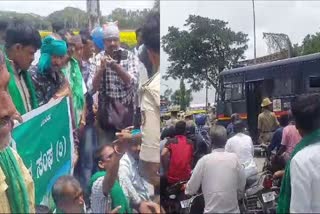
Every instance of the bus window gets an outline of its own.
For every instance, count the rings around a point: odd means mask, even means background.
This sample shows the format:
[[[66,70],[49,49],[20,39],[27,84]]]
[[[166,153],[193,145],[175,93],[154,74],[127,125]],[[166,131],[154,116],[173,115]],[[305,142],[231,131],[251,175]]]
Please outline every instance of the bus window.
[[[309,77],[309,87],[312,88],[320,88],[320,77],[318,77],[312,76],[314,77]]]
[[[274,96],[283,95],[289,95],[293,94],[293,88],[292,86],[293,82],[291,78],[285,78],[287,79],[281,78],[276,78],[278,79],[274,79],[274,83],[273,94]]]
[[[228,87],[226,87],[225,90],[225,101],[227,101],[231,100],[232,90],[230,86]]]
[[[232,85],[232,87],[231,96],[232,100],[238,100],[242,98],[242,84],[240,83],[236,83]]]
[[[265,79],[264,81],[263,79],[261,90],[261,97],[263,98],[267,97],[271,97],[272,96],[274,87],[272,86],[274,86],[274,82],[273,79]]]

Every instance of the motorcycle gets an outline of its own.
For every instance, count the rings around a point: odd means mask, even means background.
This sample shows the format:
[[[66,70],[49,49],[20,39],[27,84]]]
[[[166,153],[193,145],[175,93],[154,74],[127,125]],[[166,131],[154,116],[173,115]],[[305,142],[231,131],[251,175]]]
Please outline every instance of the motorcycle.
[[[188,199],[180,202],[181,204],[182,209],[184,209],[184,212],[182,213],[192,214],[196,214],[205,212],[204,211],[205,204],[204,200],[203,193],[199,193],[193,196],[192,196]]]
[[[262,172],[258,180],[246,189],[243,200],[242,201],[243,213],[276,213],[277,201],[278,196],[280,191],[280,187],[276,186],[276,182],[272,177],[272,173],[269,171],[265,171],[263,172]]]
[[[183,207],[186,202],[184,201],[188,199],[188,198],[184,193],[184,185],[188,182],[186,181],[181,181],[167,187],[165,193],[165,195],[161,197],[161,204],[167,213],[184,213],[185,208],[183,208]]]

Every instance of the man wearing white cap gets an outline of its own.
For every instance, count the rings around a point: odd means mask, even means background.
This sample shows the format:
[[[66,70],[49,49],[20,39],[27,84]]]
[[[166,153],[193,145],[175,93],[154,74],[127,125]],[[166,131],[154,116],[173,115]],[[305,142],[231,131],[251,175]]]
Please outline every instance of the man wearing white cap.
[[[139,76],[138,73],[138,58],[132,53],[124,49],[120,48],[120,32],[116,22],[108,23],[103,26],[105,52],[104,50],[96,56],[97,67],[95,75],[92,82],[92,89],[91,93],[93,94],[97,91],[99,92],[98,105],[98,140],[99,144],[110,143],[115,139],[115,132],[132,125],[133,123],[133,100]]]
[[[275,115],[272,111],[272,103],[269,98],[264,98],[261,104],[262,109],[262,113],[259,114],[258,119],[259,142],[261,144],[266,144],[266,145],[270,144],[273,134],[276,129],[279,125],[279,123]]]

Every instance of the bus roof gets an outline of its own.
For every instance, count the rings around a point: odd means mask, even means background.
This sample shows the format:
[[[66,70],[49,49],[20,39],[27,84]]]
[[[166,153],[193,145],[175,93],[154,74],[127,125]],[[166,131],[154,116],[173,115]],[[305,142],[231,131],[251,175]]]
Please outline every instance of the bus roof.
[[[218,75],[220,76],[238,73],[249,71],[260,70],[276,66],[280,66],[290,64],[297,63],[314,60],[319,59],[320,59],[320,53],[314,53],[316,54],[311,54],[297,57],[280,60],[275,61],[271,62],[254,65],[237,68],[223,71]]]

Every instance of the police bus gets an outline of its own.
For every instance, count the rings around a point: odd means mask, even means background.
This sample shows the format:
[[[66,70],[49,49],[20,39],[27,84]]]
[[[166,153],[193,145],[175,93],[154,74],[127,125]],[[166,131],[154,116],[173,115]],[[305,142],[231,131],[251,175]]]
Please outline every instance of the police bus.
[[[230,117],[232,113],[239,113],[241,118],[247,121],[250,134],[256,143],[258,135],[257,127],[258,121],[258,116],[261,111],[261,103],[264,97],[269,97],[273,102],[273,109],[278,118],[281,114],[287,114],[290,107],[291,100],[296,96],[301,94],[316,93],[320,93],[320,53],[308,55],[255,65],[237,68],[221,72],[219,76],[219,92],[216,97],[218,124],[227,125],[230,121]]]

